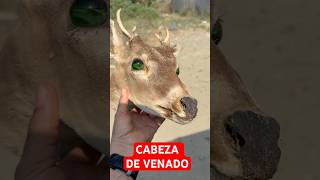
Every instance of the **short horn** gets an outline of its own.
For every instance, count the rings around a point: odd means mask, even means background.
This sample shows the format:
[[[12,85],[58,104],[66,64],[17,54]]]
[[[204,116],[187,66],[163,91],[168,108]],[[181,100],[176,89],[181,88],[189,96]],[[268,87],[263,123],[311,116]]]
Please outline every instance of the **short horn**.
[[[120,14],[121,14],[121,7],[117,12],[117,21],[119,25],[120,28],[125,35],[130,39],[132,39],[132,35],[127,31],[123,25]]]
[[[166,37],[163,42],[167,44],[171,43],[170,42],[170,34],[168,28],[166,28]]]
[[[160,42],[161,44],[165,44],[169,45],[170,43],[170,34],[168,28],[166,28],[166,36],[164,39],[160,34],[156,33],[155,34],[155,35]]]
[[[160,42],[162,43],[163,42],[161,36],[159,34],[155,33],[155,35]]]

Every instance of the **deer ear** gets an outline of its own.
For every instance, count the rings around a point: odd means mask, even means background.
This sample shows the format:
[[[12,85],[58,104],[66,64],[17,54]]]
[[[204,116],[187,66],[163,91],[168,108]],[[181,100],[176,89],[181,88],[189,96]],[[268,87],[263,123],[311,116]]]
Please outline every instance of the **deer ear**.
[[[171,47],[174,49],[174,53],[173,53],[175,57],[177,57],[181,51],[182,47],[178,44],[176,44]]]
[[[118,9],[117,14],[116,12],[117,23],[116,23],[112,20],[110,20],[110,26],[112,35],[111,38],[111,46],[113,50],[113,51],[111,54],[117,61],[118,62],[125,59],[124,53],[128,51],[126,51],[128,48],[129,42],[132,41],[132,40],[134,36],[127,31],[122,22],[121,17],[121,9]],[[134,26],[133,31],[134,32],[136,28]]]
[[[110,27],[111,29],[110,34],[111,32],[110,40],[111,40],[110,44],[111,50],[110,54],[111,58],[113,58],[118,62],[120,62],[123,58],[124,60],[124,51],[125,53],[128,47],[127,42],[129,42],[125,39],[128,39],[124,37],[119,29],[113,20],[110,20]]]

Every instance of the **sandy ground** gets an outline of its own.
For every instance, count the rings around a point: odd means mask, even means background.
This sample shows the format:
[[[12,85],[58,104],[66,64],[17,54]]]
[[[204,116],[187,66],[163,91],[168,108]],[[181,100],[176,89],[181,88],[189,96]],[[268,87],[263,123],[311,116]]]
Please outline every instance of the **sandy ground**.
[[[178,43],[182,48],[177,59],[180,69],[180,77],[184,83],[185,83],[190,94],[198,100],[198,115],[192,122],[186,125],[180,125],[168,120],[164,122],[155,136],[154,141],[164,142],[167,141],[177,141],[185,143],[185,153],[192,158],[192,170],[187,172],[141,172],[138,179],[147,180],[165,180],[169,179],[180,180],[192,180],[199,179],[200,175],[202,180],[210,179],[210,167],[209,163],[210,157],[209,153],[210,147],[210,104],[210,51],[210,42],[209,40],[210,36],[209,32],[199,28],[196,29],[182,30],[176,32],[172,32],[173,43]],[[111,115],[111,128],[113,123],[114,111]]]
[[[216,0],[219,5],[217,13],[221,15],[224,21],[225,35],[221,44],[223,50],[229,61],[240,74],[258,103],[264,111],[277,119],[281,125],[281,139],[280,143],[282,151],[280,166],[273,180],[316,180],[320,179],[319,164],[320,158],[319,123],[319,119],[318,115],[320,106],[320,86],[319,82],[320,72],[319,49],[320,51],[320,16],[319,1],[315,0],[285,0],[279,1],[245,0],[240,1],[226,0]]]

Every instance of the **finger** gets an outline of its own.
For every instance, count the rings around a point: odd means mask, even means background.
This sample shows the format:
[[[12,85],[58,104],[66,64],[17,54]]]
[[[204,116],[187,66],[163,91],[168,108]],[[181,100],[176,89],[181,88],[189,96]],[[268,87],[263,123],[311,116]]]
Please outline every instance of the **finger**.
[[[50,167],[56,163],[57,157],[56,144],[58,136],[59,119],[58,111],[59,113],[59,102],[57,92],[55,88],[49,85],[41,85],[38,91],[36,103],[36,109],[31,120],[28,134],[23,155],[21,161],[22,163],[26,163],[30,168],[33,166],[38,166],[44,168]],[[38,163],[42,163],[41,165]]]
[[[96,164],[99,159],[101,155],[102,154],[87,144],[82,144],[81,146],[77,147],[76,147],[72,150],[69,153],[64,159],[64,161],[72,161],[76,162],[85,163],[93,165],[97,165]]]
[[[149,117],[149,121],[156,130],[160,127],[163,122],[164,122],[165,118],[160,117],[153,115],[149,114],[148,117]]]
[[[66,177],[65,179],[87,180],[105,180],[109,177],[108,173],[110,171],[103,168],[94,166],[92,166],[87,164],[79,163],[65,162],[58,165],[59,169],[60,169],[65,172],[64,173]]]
[[[165,118],[161,117],[151,114],[147,114],[148,116],[151,120],[151,122],[155,123],[158,127],[159,126],[164,122]]]
[[[121,97],[120,98],[118,107],[117,112],[117,114],[127,113],[128,111],[128,104],[129,102],[128,97],[128,93],[127,89],[122,89]]]
[[[161,117],[157,117],[156,116],[155,121],[159,127],[160,127],[165,120],[166,119]]]
[[[142,110],[133,103],[130,101],[129,102],[129,107],[132,107],[128,110],[131,112],[139,113],[140,114]]]
[[[140,127],[144,129],[148,129],[152,131],[153,132],[157,131],[158,127],[159,129],[160,123],[158,122],[158,118],[152,117],[152,115],[148,114],[144,112],[145,113],[139,114],[138,113],[135,117],[134,115],[133,121],[136,127]]]
[[[51,85],[47,84],[48,85],[41,85],[39,88],[37,96],[36,109],[30,124],[30,132],[33,133],[46,133],[55,134],[55,136],[58,132],[59,124],[59,101],[58,94],[56,88]]]
[[[141,112],[140,109],[134,108],[133,109],[132,108],[130,112],[139,113]]]

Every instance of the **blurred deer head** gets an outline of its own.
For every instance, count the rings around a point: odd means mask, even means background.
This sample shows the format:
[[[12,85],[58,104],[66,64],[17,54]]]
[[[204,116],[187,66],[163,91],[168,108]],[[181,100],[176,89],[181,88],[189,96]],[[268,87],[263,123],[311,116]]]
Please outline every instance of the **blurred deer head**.
[[[278,143],[280,132],[280,128],[278,122],[273,118],[264,113],[258,106],[253,97],[249,94],[248,90],[239,75],[227,61],[227,59],[217,45],[220,41],[222,37],[222,28],[220,19],[214,19],[213,24],[211,40],[211,95],[212,101],[211,108],[211,167],[212,179],[253,180],[263,180],[272,178],[277,169],[281,153]]]

